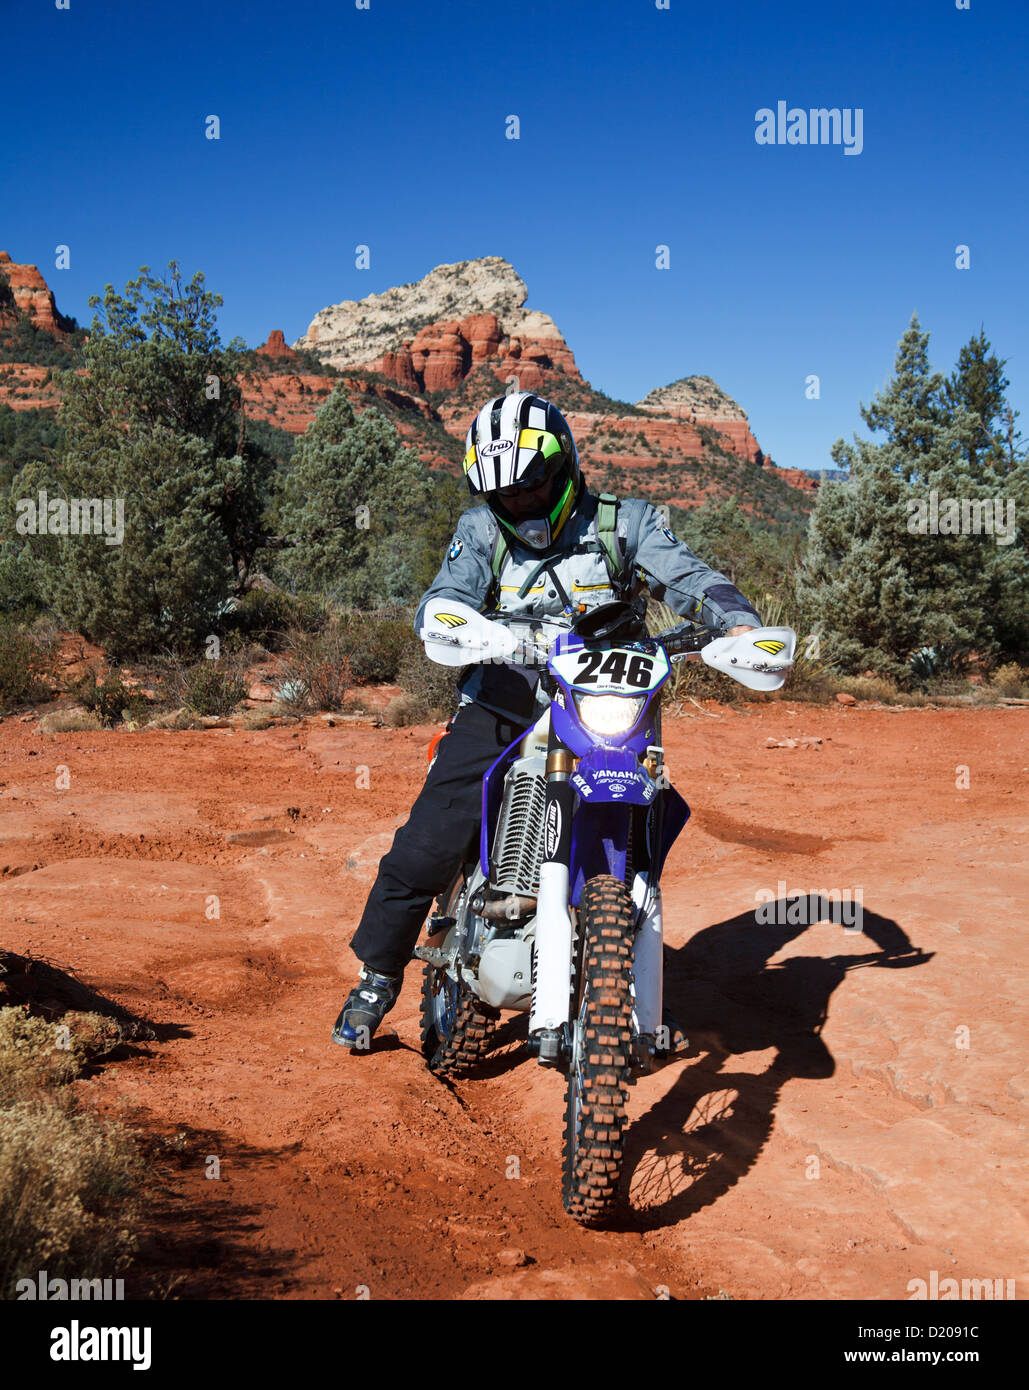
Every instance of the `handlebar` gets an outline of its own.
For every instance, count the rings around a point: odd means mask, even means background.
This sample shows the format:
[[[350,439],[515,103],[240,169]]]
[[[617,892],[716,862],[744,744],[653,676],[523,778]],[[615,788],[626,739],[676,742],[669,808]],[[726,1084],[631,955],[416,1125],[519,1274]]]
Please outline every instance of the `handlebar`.
[[[687,620],[677,626],[652,635],[642,635],[637,641],[662,647],[670,660],[700,660],[700,650],[710,642],[725,635],[724,631],[706,626],[700,626]],[[515,660],[529,658],[528,664],[537,664],[540,660],[540,649],[535,640],[536,635],[550,628],[562,632],[571,631],[573,624],[563,619],[530,617],[523,615],[489,615],[490,620],[501,622],[505,625],[520,628],[528,634],[517,652],[512,654]]]
[[[684,623],[654,635],[649,640],[661,645],[670,659],[674,656],[699,658],[700,650],[710,642],[724,635],[724,631],[704,626],[698,626],[689,622]]]

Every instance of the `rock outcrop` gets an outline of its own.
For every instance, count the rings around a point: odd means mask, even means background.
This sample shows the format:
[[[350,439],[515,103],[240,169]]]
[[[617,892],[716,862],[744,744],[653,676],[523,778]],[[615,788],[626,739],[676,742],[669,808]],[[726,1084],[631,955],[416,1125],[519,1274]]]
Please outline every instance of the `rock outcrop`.
[[[714,431],[723,438],[716,443],[742,458],[761,464],[766,458],[750,428],[746,412],[708,376],[690,376],[652,391],[636,405],[654,416],[684,421],[697,432],[698,440],[702,438],[701,431]]]
[[[427,326],[395,349],[364,365],[367,369],[381,372],[411,391],[435,392],[455,389],[479,363],[488,363],[494,374],[503,381],[516,376],[521,390],[537,390],[543,386],[547,370],[559,370],[582,380],[573,356],[560,336],[538,339],[514,337],[504,334],[495,313],[482,313]]]
[[[35,265],[14,263],[7,251],[0,251],[0,291],[5,280],[13,300],[13,312],[9,299],[7,308],[0,299],[0,325],[9,327],[18,313],[26,315],[34,326],[59,338],[66,337],[71,330],[71,322],[57,310],[53,293]]]
[[[299,356],[285,341],[282,330],[277,329],[272,330],[266,343],[255,350],[259,355],[271,358],[295,361],[299,360]]]
[[[678,380],[666,386],[653,390],[637,404],[639,408],[686,418],[692,416],[702,420],[747,421],[747,413],[708,376],[690,376]]]
[[[373,294],[360,301],[346,301],[321,310],[309,326],[306,338],[293,346],[312,348],[322,360],[339,369],[357,366],[379,370],[410,389],[439,390],[454,387],[476,363],[498,356],[498,367],[512,362],[534,376],[545,362],[579,375],[571,352],[550,316],[524,307],[528,289],[510,264],[501,257],[487,257],[437,267],[421,280]],[[533,389],[528,377],[524,388]]]

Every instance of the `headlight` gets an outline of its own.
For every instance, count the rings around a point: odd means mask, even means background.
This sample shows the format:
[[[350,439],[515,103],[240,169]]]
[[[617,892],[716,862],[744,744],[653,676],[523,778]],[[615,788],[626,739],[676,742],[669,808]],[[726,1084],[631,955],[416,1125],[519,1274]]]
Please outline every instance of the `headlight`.
[[[639,718],[648,696],[629,697],[614,695],[578,695],[577,708],[583,723],[594,732],[608,735],[624,733],[633,727]]]

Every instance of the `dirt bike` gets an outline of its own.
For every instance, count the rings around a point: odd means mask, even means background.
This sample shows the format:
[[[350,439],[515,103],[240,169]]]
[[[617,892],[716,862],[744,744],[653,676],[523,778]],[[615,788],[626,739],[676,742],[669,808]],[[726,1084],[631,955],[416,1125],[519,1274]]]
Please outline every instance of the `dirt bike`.
[[[449,666],[495,661],[540,667],[539,687],[550,703],[533,725],[506,748],[483,776],[479,855],[463,866],[427,924],[428,940],[414,949],[425,965],[422,993],[422,1050],[431,1070],[439,1076],[465,1075],[488,1054],[502,1011],[529,1012],[528,1047],[542,1065],[561,1069],[567,1077],[562,1204],[568,1214],[583,1225],[599,1225],[617,1206],[628,1086],[673,1051],[662,1013],[661,869],[691,811],[666,778],[661,740],[661,692],[675,660],[698,659],[753,689],[779,689],[793,663],[796,634],[786,627],[763,627],[731,638],[688,622],[648,638],[642,602],[608,602],[570,620],[485,617],[460,601],[432,600],[425,611],[421,635],[428,657]]]

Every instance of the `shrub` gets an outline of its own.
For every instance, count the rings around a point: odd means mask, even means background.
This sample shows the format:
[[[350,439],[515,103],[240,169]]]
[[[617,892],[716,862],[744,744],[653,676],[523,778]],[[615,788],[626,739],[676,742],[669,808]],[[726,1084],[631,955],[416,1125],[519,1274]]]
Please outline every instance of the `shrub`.
[[[464,668],[445,667],[428,659],[420,647],[404,657],[397,675],[397,683],[417,702],[418,718],[412,716],[417,706],[407,705],[401,707],[406,713],[406,722],[419,722],[450,717],[457,705],[456,682]],[[384,718],[390,723],[390,705]]]
[[[190,661],[168,652],[150,659],[141,669],[145,683],[160,692],[155,703],[163,711],[186,710],[191,714],[220,715],[231,713],[249,692],[248,669],[255,655],[255,649],[233,633],[222,645],[220,657]],[[185,723],[171,727],[188,727]]]
[[[254,731],[264,730],[272,726],[274,721],[272,716],[268,711],[251,709],[244,714],[242,723],[244,729]]]
[[[139,1209],[134,1191],[141,1169],[128,1133],[119,1126],[47,1101],[22,1100],[0,1111],[0,1298],[13,1298],[19,1278],[35,1278],[41,1268],[50,1276],[82,1279],[110,1277],[126,1265],[137,1243],[132,1230]]]
[[[59,1024],[29,1014],[21,1007],[0,1008],[0,1105],[9,1105],[17,1101],[30,1098],[43,1090],[66,1084],[76,1078],[89,1064],[117,1047],[123,1040],[122,1031],[116,1021],[102,1014],[67,1012]]]
[[[263,644],[272,650],[281,650],[285,644],[287,632],[292,628],[311,632],[320,630],[329,618],[325,603],[312,596],[287,594],[284,590],[255,587],[249,589],[234,609],[232,621],[237,631]]]
[[[93,731],[103,728],[100,718],[94,713],[78,709],[51,711],[40,722],[40,732],[47,734]]]
[[[354,683],[388,683],[396,681],[402,663],[411,653],[421,653],[421,644],[413,631],[406,610],[389,609],[367,612],[351,611],[347,616],[346,646]]]
[[[8,709],[20,703],[45,700],[51,697],[50,681],[55,678],[52,646],[21,626],[0,620],[0,709]]]
[[[383,722],[390,727],[401,727],[428,722],[434,717],[422,699],[406,690],[389,702],[382,714]]]
[[[98,1014],[68,1012],[58,1024],[28,1015],[22,1007],[0,1008],[0,1299],[14,1297],[17,1281],[45,1268],[50,1277],[91,1278],[112,1276],[126,1264],[137,1243],[132,1231],[139,1210],[135,1191],[143,1173],[129,1135],[121,1127],[75,1111],[73,1100],[60,1091],[97,1057],[109,1052],[124,1039],[118,1022]]]
[[[322,710],[339,710],[343,708],[346,692],[354,680],[348,655],[349,639],[344,623],[338,618],[332,618],[319,633],[293,629],[287,634],[283,679],[277,691],[278,703],[296,712],[311,707]]]
[[[101,677],[96,666],[90,666],[82,676],[71,685],[71,692],[84,706],[86,710],[95,714],[104,726],[111,727],[125,719],[137,720],[143,717],[149,709],[147,698],[136,688],[126,687],[119,676],[109,673]]]
[[[1015,663],[1008,663],[997,668],[991,676],[991,686],[1000,696],[1010,698],[1026,698],[1029,694],[1029,670],[1021,667]]]
[[[226,669],[214,661],[204,659],[186,668],[183,679],[185,705],[200,715],[217,716],[230,714],[247,695],[249,687],[244,675],[238,670]]]
[[[853,695],[857,699],[888,703],[909,703],[909,696],[902,695],[896,684],[886,678],[878,676],[864,677],[842,676],[837,683],[839,691]]]

